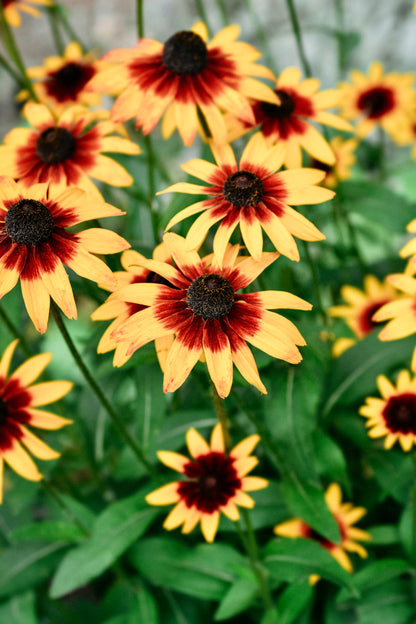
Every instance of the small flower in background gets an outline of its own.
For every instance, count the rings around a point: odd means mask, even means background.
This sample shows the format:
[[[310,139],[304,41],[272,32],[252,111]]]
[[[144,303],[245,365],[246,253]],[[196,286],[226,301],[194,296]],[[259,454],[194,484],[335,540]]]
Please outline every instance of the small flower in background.
[[[346,119],[357,120],[356,131],[359,137],[365,137],[379,125],[395,141],[402,143],[403,127],[407,126],[414,109],[414,91],[413,87],[414,77],[413,73],[400,74],[396,72],[384,74],[383,65],[375,60],[370,66],[367,76],[358,70],[354,70],[350,73],[351,83],[344,82],[340,84],[341,95],[339,104],[340,112]]]
[[[37,184],[27,189],[9,177],[0,176],[0,298],[14,287],[20,279],[22,293],[27,311],[37,330],[42,333],[46,331],[51,297],[69,318],[77,318],[77,310],[69,278],[64,268],[64,263],[80,276],[106,284],[110,288],[115,285],[115,278],[105,263],[94,254],[117,253],[128,248],[129,244],[115,232],[99,228],[92,228],[75,233],[66,229],[85,221],[123,214],[120,210],[102,201],[90,197],[83,190],[76,188],[48,187],[47,183]]]
[[[265,102],[253,102],[254,123],[248,123],[238,117],[238,113],[234,111],[226,115],[227,126],[229,130],[228,141],[233,141],[253,128],[260,127],[260,131],[270,145],[278,143],[285,148],[283,163],[288,168],[302,168],[302,149],[306,151],[311,157],[330,165],[335,164],[335,155],[331,147],[326,140],[310,121],[334,127],[339,130],[352,131],[352,126],[339,116],[329,113],[326,109],[336,107],[339,102],[339,93],[337,89],[323,91],[319,92],[320,83],[316,78],[311,78],[301,81],[301,72],[298,68],[290,67],[283,71],[276,82],[275,91],[280,100],[280,104]]]
[[[350,285],[341,286],[340,293],[347,305],[332,306],[328,311],[331,316],[336,317],[343,318],[358,340],[368,335],[379,324],[374,320],[374,315],[382,306],[391,301],[399,299],[399,294],[395,288],[386,280],[380,282],[374,275],[365,275],[362,290]],[[358,341],[353,338],[340,338],[334,343],[333,350],[333,355],[337,357],[348,348]]]
[[[10,25],[14,27],[19,27],[21,24],[21,17],[19,11],[25,12],[35,17],[40,17],[41,15],[40,11],[31,5],[35,5],[52,6],[52,0],[1,0],[3,7],[5,18]]]
[[[32,433],[26,426],[31,426],[49,430],[57,430],[73,421],[55,415],[47,411],[36,409],[60,399],[70,391],[73,385],[70,381],[52,381],[31,385],[53,358],[51,353],[40,354],[30,358],[23,363],[8,377],[9,368],[18,340],[14,340],[5,350],[0,360],[0,502],[2,502],[3,486],[3,467],[5,462],[18,474],[27,480],[38,481],[43,478],[35,464],[27,452],[27,450],[39,459],[46,460],[56,459],[59,455]]]
[[[187,477],[187,480],[170,483],[147,495],[146,500],[150,505],[167,505],[177,503],[163,524],[165,529],[172,530],[182,525],[182,533],[190,533],[200,521],[204,538],[210,543],[214,540],[218,527],[221,512],[233,521],[237,521],[239,517],[238,505],[247,508],[254,508],[254,500],[245,492],[258,490],[267,487],[268,481],[260,477],[246,476],[258,463],[258,459],[249,455],[260,440],[258,435],[249,436],[236,445],[229,453],[225,452],[223,434],[220,423],[213,428],[210,446],[194,428],[189,429],[186,435],[186,442],[192,459],[178,453],[160,450],[157,454],[161,462]]]
[[[303,537],[316,541],[328,551],[346,571],[352,573],[353,567],[347,552],[357,553],[362,558],[367,558],[367,551],[356,541],[369,541],[371,537],[369,533],[353,526],[357,522],[365,515],[366,511],[363,507],[354,507],[352,503],[342,503],[342,493],[338,484],[331,483],[324,494],[327,505],[338,525],[340,533],[340,540],[337,544],[330,541],[318,533],[301,519],[297,518],[284,522],[274,527],[274,533],[279,536],[291,538]],[[310,582],[315,583],[320,577],[316,575],[310,575]]]
[[[80,106],[70,106],[56,119],[46,105],[29,103],[25,107],[23,113],[31,128],[14,128],[4,138],[5,145],[0,147],[0,175],[7,175],[16,179],[27,187],[39,182],[48,182],[52,185],[78,186],[89,192],[99,195],[98,189],[89,176],[115,186],[129,186],[134,180],[122,166],[101,152],[118,152],[126,154],[140,154],[140,148],[134,143],[123,136],[118,136],[114,133],[123,133],[123,128],[109,121],[109,113],[105,111],[91,112]]]
[[[176,265],[145,259],[142,266],[158,274],[170,283],[138,283],[129,285],[114,293],[113,297],[129,303],[139,304],[147,307],[133,315],[114,330],[111,336],[118,342],[128,342],[125,354],[127,358],[143,345],[157,338],[175,334],[175,339],[168,353],[164,369],[164,392],[173,392],[182,385],[200,357],[204,356],[210,376],[221,398],[228,396],[233,383],[233,363],[246,380],[265,394],[266,390],[260,379],[256,364],[247,342],[272,356],[294,364],[299,362],[302,358],[296,345],[304,345],[305,341],[293,323],[284,317],[269,310],[276,308],[285,308],[309,310],[311,305],[293,294],[282,291],[269,291],[238,294],[238,290],[246,287],[268,266],[277,258],[278,253],[264,253],[258,263],[250,257],[237,259],[239,245],[228,245],[221,268],[213,257],[209,265],[201,259],[196,251],[186,251],[184,238],[168,232],[163,238]]]
[[[310,241],[322,240],[326,237],[308,220],[289,205],[322,203],[334,197],[334,191],[316,186],[325,176],[324,172],[314,169],[303,169],[277,172],[282,165],[284,154],[284,146],[269,147],[261,135],[256,133],[247,144],[238,165],[230,145],[211,145],[217,165],[200,159],[194,159],[181,166],[187,173],[208,182],[211,186],[177,183],[162,191],[210,195],[209,199],[195,203],[176,214],[167,225],[168,230],[185,218],[202,212],[190,228],[186,237],[187,249],[197,249],[206,236],[211,226],[221,221],[214,238],[213,247],[216,258],[220,264],[226,247],[235,228],[239,224],[243,240],[250,254],[256,261],[261,258],[263,246],[262,227],[279,253],[293,260],[299,261],[299,252],[293,236]]]
[[[163,115],[162,132],[164,138],[168,138],[177,129],[185,145],[191,145],[198,131],[205,134],[197,114],[201,113],[210,134],[216,142],[226,142],[226,128],[221,111],[232,110],[250,123],[254,118],[248,98],[261,99],[277,103],[277,98],[271,89],[251,76],[273,79],[272,71],[254,62],[262,55],[249,44],[236,41],[241,31],[236,24],[222,29],[209,43],[207,29],[203,22],[198,22],[189,30],[175,33],[163,44],[155,40],[142,38],[134,49],[115,49],[104,55],[103,60],[117,64],[113,67],[101,72],[91,82],[94,89],[106,93],[121,93],[112,107],[112,118],[118,122],[136,117],[136,128],[141,128],[144,135],[150,133]]]
[[[57,114],[63,110],[67,105],[80,104],[87,106],[99,106],[101,101],[101,96],[90,89],[89,82],[96,73],[108,65],[101,60],[97,60],[92,52],[84,54],[78,42],[71,42],[67,46],[62,57],[54,56],[45,58],[42,66],[27,68],[27,74],[30,79],[34,80],[33,89],[39,101],[48,105]],[[18,97],[19,101],[29,99],[28,91],[21,91]]]
[[[398,441],[404,451],[410,451],[416,442],[416,377],[411,378],[408,370],[403,370],[398,374],[396,387],[383,375],[378,376],[377,381],[378,389],[383,398],[367,397],[365,405],[360,408],[359,413],[367,419],[366,425],[369,429],[367,434],[372,438],[385,437],[384,448],[389,449]]]
[[[329,165],[313,158],[309,167],[321,169],[326,174],[321,184],[333,188],[337,186],[338,182],[351,178],[351,168],[356,162],[355,151],[358,145],[358,141],[352,138],[348,139],[343,139],[340,135],[330,140],[330,145],[335,157],[335,164]]]
[[[119,295],[114,296],[110,295],[106,302],[94,311],[91,316],[92,320],[114,320],[108,327],[101,338],[97,348],[97,353],[104,353],[115,350],[113,366],[121,366],[130,358],[125,354],[129,346],[129,342],[118,342],[112,335],[117,329],[121,325],[132,316],[147,307],[138,303],[132,303],[122,300]],[[112,290],[119,291],[125,286],[136,283],[162,283],[174,288],[167,280],[153,271],[143,267],[141,263],[147,259],[134,250],[126,250],[121,257],[120,261],[125,271],[117,271],[113,273],[117,281],[116,287]],[[162,371],[164,370],[167,354],[173,343],[173,333],[155,339],[155,348]],[[160,262],[172,263],[171,256],[165,244],[163,242],[154,249],[153,260]]]

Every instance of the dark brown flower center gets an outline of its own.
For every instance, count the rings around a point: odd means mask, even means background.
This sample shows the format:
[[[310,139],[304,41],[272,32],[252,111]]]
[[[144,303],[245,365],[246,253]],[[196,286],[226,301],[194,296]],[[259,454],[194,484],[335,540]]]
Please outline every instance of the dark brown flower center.
[[[196,315],[201,316],[204,320],[209,319],[219,319],[227,315],[234,305],[234,290],[229,281],[221,275],[215,274],[205,274],[195,279],[188,288],[187,297],[187,303],[189,307]]]
[[[92,65],[72,62],[65,65],[57,71],[50,74],[45,84],[48,93],[60,102],[64,102],[68,100],[76,101],[79,93],[96,72]]]
[[[146,283],[150,283],[161,284],[168,286],[177,290],[177,287],[173,286],[167,279],[157,273],[153,271],[150,271],[145,280]]]
[[[208,54],[206,45],[200,36],[192,31],[180,31],[173,35],[165,42],[162,55],[162,60],[165,67],[179,75],[190,74],[196,74],[204,69],[208,61]]]
[[[293,98],[286,91],[282,90],[275,90],[275,92],[278,96],[280,100],[280,105],[273,104],[268,102],[261,102],[261,110],[265,116],[278,119],[282,119],[288,117],[294,112],[295,108],[295,102]]]
[[[257,175],[248,171],[238,171],[228,176],[223,187],[223,197],[233,205],[241,207],[254,205],[261,201],[264,191],[263,183]]]
[[[392,91],[385,87],[375,87],[363,93],[359,98],[356,106],[365,113],[368,118],[372,119],[376,119],[388,113],[394,106],[394,96]]]
[[[40,160],[48,164],[56,164],[65,161],[73,155],[76,147],[76,141],[72,133],[64,128],[54,126],[43,131],[38,138],[36,144],[36,153]]]
[[[32,245],[36,246],[48,241],[54,228],[54,221],[50,212],[46,206],[39,201],[28,199],[22,199],[10,207],[5,217],[5,226],[8,236],[16,243],[26,245]]]
[[[185,465],[184,470],[186,476],[193,480],[181,482],[178,488],[178,493],[184,501],[188,508],[195,506],[201,511],[207,513],[211,513],[217,510],[228,502],[230,498],[234,496],[236,491],[241,488],[241,482],[233,465],[234,461],[220,452],[211,452],[207,454],[200,456],[193,461]]]
[[[390,397],[382,412],[385,422],[387,428],[394,433],[401,433],[405,434],[410,433],[416,434],[416,395],[412,393],[404,393],[399,395]]]
[[[4,400],[0,397],[0,427],[6,423],[8,416],[8,410],[7,405]]]
[[[378,324],[376,321],[372,320],[373,315],[386,303],[388,302],[388,299],[381,301],[373,303],[364,309],[359,319],[359,323],[361,331],[366,335],[372,331]]]

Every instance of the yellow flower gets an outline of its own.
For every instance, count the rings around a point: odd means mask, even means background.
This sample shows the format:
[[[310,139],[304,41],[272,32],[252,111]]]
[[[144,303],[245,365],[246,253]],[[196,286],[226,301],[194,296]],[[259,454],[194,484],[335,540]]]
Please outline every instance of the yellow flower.
[[[368,419],[366,425],[369,429],[367,434],[372,438],[385,437],[384,444],[385,448],[390,449],[397,440],[404,451],[410,451],[416,442],[416,377],[411,378],[408,370],[402,370],[398,375],[396,387],[385,376],[381,375],[377,378],[377,385],[382,398],[367,397],[365,405],[360,408],[359,413]]]
[[[354,569],[347,552],[354,552],[363,558],[367,558],[367,552],[357,541],[366,541],[371,539],[369,533],[352,526],[365,515],[366,511],[363,507],[355,507],[350,503],[342,503],[342,493],[338,484],[331,483],[324,494],[327,505],[338,525],[340,533],[340,540],[336,543],[330,541],[318,533],[301,519],[297,518],[284,522],[274,527],[275,534],[284,537],[294,538],[301,537],[315,540],[331,554],[345,570],[351,573]],[[314,583],[320,578],[316,575],[311,575],[310,582]]]
[[[37,5],[50,6],[52,5],[52,0],[2,0],[2,2],[5,18],[10,25],[14,27],[19,27],[21,24],[21,17],[18,11],[23,11],[35,17],[40,17],[41,14],[39,10],[32,6],[33,4]]]
[[[351,178],[351,167],[356,163],[356,157],[354,153],[358,145],[358,141],[352,138],[348,139],[343,139],[340,135],[330,140],[330,145],[335,157],[335,163],[330,165],[315,159],[314,158],[309,166],[320,169],[324,171],[326,175],[322,182],[323,185],[333,188],[337,186],[338,182]]]
[[[293,260],[299,261],[299,252],[293,236],[310,241],[321,240],[326,237],[307,219],[290,206],[295,205],[321,203],[334,197],[334,191],[316,186],[326,175],[320,170],[305,168],[287,171],[277,171],[282,165],[285,149],[281,144],[270,148],[261,134],[256,134],[248,141],[238,165],[230,145],[211,146],[217,165],[200,159],[194,159],[183,165],[184,171],[207,182],[211,186],[178,183],[162,191],[209,195],[208,199],[195,203],[176,214],[167,225],[167,230],[185,218],[202,212],[190,228],[186,237],[187,249],[197,249],[213,225],[220,221],[214,240],[213,247],[216,258],[221,263],[226,247],[235,228],[239,224],[243,240],[251,256],[258,261],[261,257],[263,246],[262,228],[279,252]]]
[[[42,476],[27,451],[42,460],[51,460],[60,456],[30,431],[27,426],[50,430],[55,430],[73,422],[37,408],[59,400],[71,390],[73,383],[66,381],[51,381],[32,385],[35,380],[42,372],[51,360],[52,354],[48,353],[37,355],[28,359],[9,376],[9,368],[18,340],[14,340],[5,350],[0,360],[0,502],[2,501],[3,485],[3,469],[5,461],[17,474],[28,480],[37,481],[41,480]]]
[[[261,54],[248,44],[236,41],[240,31],[236,24],[222,29],[209,43],[207,29],[203,22],[198,22],[189,30],[175,33],[163,44],[152,39],[142,38],[133,49],[115,49],[104,55],[103,60],[115,63],[114,67],[99,73],[92,81],[93,88],[103,93],[114,92],[121,93],[112,108],[112,118],[118,122],[136,117],[136,127],[142,129],[143,134],[149,134],[163,115],[162,134],[166,139],[177,129],[185,145],[191,145],[198,131],[205,135],[197,115],[201,113],[211,135],[216,142],[226,142],[226,128],[221,110],[235,110],[242,118],[250,122],[253,117],[248,97],[277,103],[278,99],[269,87],[250,76],[256,76],[273,79],[273,75],[268,69],[255,63]]]
[[[182,533],[190,533],[200,521],[204,538],[210,543],[214,540],[218,527],[221,512],[233,521],[237,521],[239,517],[238,505],[247,508],[254,508],[254,500],[245,493],[267,487],[268,481],[260,477],[246,476],[257,464],[258,460],[250,455],[260,439],[257,435],[247,437],[234,447],[229,453],[225,453],[223,434],[220,423],[213,428],[210,446],[194,428],[189,429],[186,435],[187,446],[192,459],[178,453],[167,451],[158,451],[158,457],[161,462],[187,477],[187,480],[172,482],[151,493],[145,498],[150,505],[165,505],[177,503],[166,519],[163,526],[169,531],[182,525]]]

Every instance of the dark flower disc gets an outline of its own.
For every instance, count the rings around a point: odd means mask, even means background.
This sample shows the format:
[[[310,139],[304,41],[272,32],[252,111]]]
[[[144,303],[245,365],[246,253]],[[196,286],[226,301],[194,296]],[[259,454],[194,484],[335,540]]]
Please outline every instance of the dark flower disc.
[[[48,164],[56,164],[64,161],[72,156],[76,148],[76,141],[72,133],[64,128],[53,126],[43,131],[38,138],[36,144],[36,153],[40,160]]]
[[[54,220],[49,210],[45,205],[38,201],[30,199],[22,199],[10,207],[5,217],[5,224],[6,232],[13,242],[24,245],[32,245],[36,246],[49,240],[54,228]]]
[[[277,119],[283,119],[289,116],[294,112],[295,108],[295,102],[291,96],[286,91],[282,90],[274,90],[280,100],[280,105],[273,104],[268,102],[261,102],[261,110],[265,116]]]
[[[60,102],[64,102],[69,100],[76,101],[79,93],[85,86],[95,73],[95,68],[91,65],[81,63],[71,62],[66,64],[59,70],[50,74],[44,83],[48,94]]]
[[[224,199],[231,203],[232,205],[240,207],[245,206],[251,206],[256,204],[262,200],[264,191],[264,187],[260,178],[254,173],[247,171],[238,171],[228,176],[223,187],[223,193]]]
[[[206,45],[200,36],[192,31],[180,31],[173,35],[165,42],[162,55],[162,60],[165,67],[179,75],[192,74],[196,74],[204,69],[208,61],[208,54]]]
[[[205,274],[195,279],[190,285],[187,292],[187,303],[189,307],[196,315],[201,316],[204,320],[209,319],[219,319],[227,315],[234,305],[234,290],[228,280],[222,276],[214,273],[212,274]]]
[[[383,410],[383,418],[384,416],[386,426],[391,432],[405,434],[411,433],[415,435],[416,433],[416,395],[411,393],[404,393],[399,395],[390,397],[387,402]]]
[[[385,87],[376,87],[368,90],[360,96],[357,103],[357,107],[365,113],[368,118],[372,119],[376,119],[388,113],[394,106],[394,97],[392,91]]]

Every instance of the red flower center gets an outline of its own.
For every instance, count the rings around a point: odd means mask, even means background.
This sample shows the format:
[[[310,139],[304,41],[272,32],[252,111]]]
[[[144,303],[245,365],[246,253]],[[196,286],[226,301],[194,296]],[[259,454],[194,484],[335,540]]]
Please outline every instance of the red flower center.
[[[389,112],[393,109],[395,104],[393,91],[391,89],[384,87],[375,87],[362,93],[358,99],[357,104],[358,109],[364,112],[369,119],[376,119],[381,117]]]
[[[8,5],[12,4],[13,1],[16,1],[14,0],[2,0],[2,4],[5,9]]]
[[[76,101],[79,93],[85,86],[95,73],[94,67],[90,64],[71,62],[66,64],[56,72],[51,72],[45,82],[45,86],[48,94],[59,102],[64,102],[69,100]]]
[[[383,300],[378,302],[373,303],[364,309],[361,314],[359,318],[359,325],[361,332],[365,335],[369,334],[378,324],[378,323],[372,320],[372,317],[376,312],[382,306],[390,300]]]
[[[25,245],[32,245],[36,246],[49,240],[54,228],[54,220],[49,210],[45,205],[38,201],[29,199],[22,199],[10,207],[5,217],[5,228],[8,235],[14,243]]]
[[[179,483],[178,492],[188,508],[196,506],[198,510],[207,513],[211,513],[219,509],[219,507],[226,505],[230,498],[234,496],[236,491],[241,488],[241,482],[233,465],[234,460],[220,452],[211,452],[207,454],[199,456],[196,460],[185,465],[184,470],[186,476],[193,480]]]
[[[409,433],[416,434],[416,395],[412,393],[404,393],[399,395],[390,397],[382,412],[387,428],[394,433],[400,433],[405,434]]]
[[[72,133],[64,128],[54,126],[43,131],[38,138],[36,142],[36,153],[40,160],[48,164],[56,164],[64,161],[72,156],[76,148],[76,141]]]
[[[283,90],[275,90],[275,92],[278,96],[280,100],[280,105],[273,104],[268,102],[261,102],[261,109],[264,115],[271,118],[282,119],[290,116],[294,112],[296,105],[294,100],[289,93]]]
[[[189,307],[196,315],[201,316],[204,320],[209,319],[219,319],[227,315],[233,307],[235,297],[233,288],[227,279],[221,275],[214,274],[204,274],[195,279],[190,285],[187,292],[187,303]]]
[[[8,415],[8,410],[7,405],[4,400],[0,397],[0,427],[1,427],[6,423]]]
[[[202,71],[205,67],[208,61],[208,53],[205,43],[199,35],[192,31],[180,31],[172,36],[165,42],[162,55],[162,60],[165,67],[169,70],[179,75],[190,74],[196,74]]]
[[[237,171],[226,178],[223,188],[223,196],[225,200],[238,207],[247,206],[251,206],[261,201],[264,191],[264,187],[261,179],[254,173],[247,171]]]

